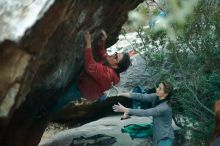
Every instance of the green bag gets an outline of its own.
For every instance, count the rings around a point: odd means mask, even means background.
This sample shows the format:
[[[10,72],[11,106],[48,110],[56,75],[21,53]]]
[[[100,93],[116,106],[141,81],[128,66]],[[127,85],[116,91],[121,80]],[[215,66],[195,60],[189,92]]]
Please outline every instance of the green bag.
[[[130,135],[132,139],[137,138],[145,138],[151,136],[152,136],[153,130],[153,128],[152,124],[130,124],[125,126],[121,129],[122,134],[123,133],[129,133],[129,135]]]

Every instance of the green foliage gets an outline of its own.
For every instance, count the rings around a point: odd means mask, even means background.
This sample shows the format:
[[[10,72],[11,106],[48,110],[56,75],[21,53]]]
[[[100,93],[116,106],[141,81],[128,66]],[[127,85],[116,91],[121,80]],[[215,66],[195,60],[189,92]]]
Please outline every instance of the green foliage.
[[[193,145],[207,145],[214,125],[214,115],[213,106],[216,100],[220,99],[220,20],[220,10],[218,2],[210,4],[208,0],[194,1],[189,1],[171,0],[167,5],[167,15],[162,22],[167,26],[159,29],[156,25],[154,29],[144,29],[141,26],[137,31],[140,37],[142,38],[144,46],[138,50],[145,57],[146,65],[151,76],[151,78],[147,79],[149,84],[154,85],[159,81],[164,79],[168,80],[174,84],[176,92],[172,100],[172,104],[175,120],[180,127],[184,128],[185,132],[190,131],[190,137],[193,142]]]

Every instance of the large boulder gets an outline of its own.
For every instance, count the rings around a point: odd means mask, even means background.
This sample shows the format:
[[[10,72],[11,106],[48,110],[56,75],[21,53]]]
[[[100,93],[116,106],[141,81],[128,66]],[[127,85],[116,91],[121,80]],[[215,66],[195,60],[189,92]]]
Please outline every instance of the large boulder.
[[[117,41],[117,37],[123,25],[127,19],[128,12],[136,7],[140,3],[144,0],[95,0],[91,1],[67,0],[56,0],[53,4],[40,20],[37,21],[24,35],[17,43],[9,40],[5,41],[0,44],[0,130],[0,145],[5,146],[36,146],[39,142],[48,122],[48,117],[47,113],[58,99],[60,94],[64,92],[70,84],[76,82],[83,67],[83,45],[82,32],[85,30],[90,30],[95,41],[96,30],[101,28],[105,29],[108,34],[107,46],[111,45]]]

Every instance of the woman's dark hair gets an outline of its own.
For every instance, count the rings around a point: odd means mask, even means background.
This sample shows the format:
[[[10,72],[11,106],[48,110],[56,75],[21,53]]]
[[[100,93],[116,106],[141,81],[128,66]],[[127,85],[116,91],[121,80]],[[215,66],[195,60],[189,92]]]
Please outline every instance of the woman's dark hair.
[[[164,86],[164,92],[168,94],[166,98],[169,99],[170,99],[173,94],[173,87],[171,83],[167,82],[161,82]]]
[[[220,100],[216,101],[215,104],[214,108],[215,114],[215,128],[214,128],[211,142],[211,146],[215,146],[214,145],[216,138],[220,136]]]
[[[118,75],[122,72],[126,71],[131,64],[131,62],[130,57],[128,53],[124,53],[123,56],[123,58],[119,61],[118,66],[120,66],[116,69],[114,69],[115,71]]]

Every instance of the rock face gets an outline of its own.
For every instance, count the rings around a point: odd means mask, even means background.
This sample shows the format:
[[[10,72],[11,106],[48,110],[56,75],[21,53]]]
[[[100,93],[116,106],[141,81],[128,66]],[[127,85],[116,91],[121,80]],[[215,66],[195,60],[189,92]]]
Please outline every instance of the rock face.
[[[83,47],[82,32],[89,29],[92,34],[95,41],[96,39],[95,32],[101,28],[105,29],[108,34],[107,47],[115,42],[122,26],[127,19],[128,12],[136,7],[140,3],[144,0],[119,0],[115,1],[111,0],[95,0],[91,1],[67,0],[56,0],[50,8],[44,15],[33,27],[28,30],[19,42],[5,41],[0,44],[0,130],[0,146],[34,146],[38,144],[48,122],[47,111],[52,108],[62,92],[64,92],[70,83],[76,82],[83,67]]]
[[[88,123],[79,127],[66,130],[63,131],[56,134],[49,139],[47,140],[42,140],[39,146],[70,146],[74,142],[73,139],[78,139],[82,136],[86,138],[100,134],[104,134],[108,136],[114,137],[116,140],[116,142],[112,144],[108,144],[106,141],[107,144],[94,144],[95,139],[85,140],[81,140],[82,145],[106,146],[152,146],[152,139],[151,137],[145,138],[136,138],[132,139],[129,135],[128,133],[123,133],[121,132],[121,128],[130,124],[148,124],[152,122],[152,119],[147,117],[133,117],[129,119],[125,120],[120,120],[121,115],[117,116],[109,116],[90,123]]]

